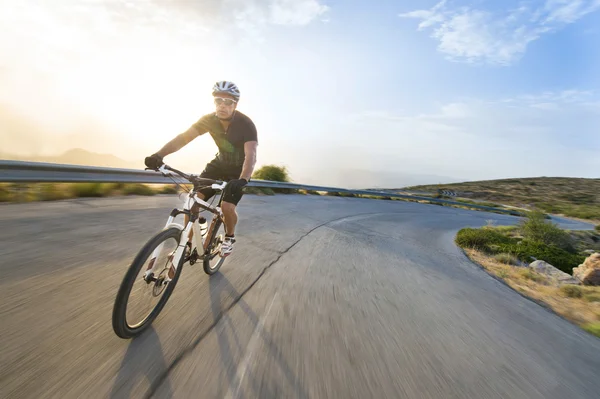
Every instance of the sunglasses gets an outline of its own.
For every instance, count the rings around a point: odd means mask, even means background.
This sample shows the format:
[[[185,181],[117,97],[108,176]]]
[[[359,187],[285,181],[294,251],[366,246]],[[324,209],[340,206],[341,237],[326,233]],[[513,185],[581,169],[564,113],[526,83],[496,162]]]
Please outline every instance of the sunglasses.
[[[225,104],[226,106],[230,106],[238,102],[235,102],[237,101],[228,98],[216,97],[214,98],[214,102],[216,105]]]

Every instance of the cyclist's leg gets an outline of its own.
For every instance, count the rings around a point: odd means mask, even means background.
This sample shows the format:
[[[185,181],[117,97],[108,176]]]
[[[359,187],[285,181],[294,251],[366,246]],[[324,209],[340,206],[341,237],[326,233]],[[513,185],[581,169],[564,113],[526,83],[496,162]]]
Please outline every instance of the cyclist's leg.
[[[226,230],[226,235],[222,246],[221,255],[226,256],[232,252],[235,241],[235,229],[238,219],[237,206],[243,195],[242,189],[234,190],[227,186],[223,194],[222,208],[224,216],[224,222]],[[240,173],[236,173],[228,177],[232,178],[237,178]]]
[[[237,210],[237,206],[243,195],[242,190],[231,190],[228,185],[225,190],[223,194],[222,208],[224,215],[227,235],[231,236],[235,236],[235,228],[237,224],[238,218]]]

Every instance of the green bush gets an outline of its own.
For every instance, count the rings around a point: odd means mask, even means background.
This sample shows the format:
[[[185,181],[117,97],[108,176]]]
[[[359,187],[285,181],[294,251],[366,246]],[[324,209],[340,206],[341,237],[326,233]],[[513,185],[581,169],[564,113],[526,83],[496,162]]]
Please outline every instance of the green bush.
[[[600,323],[596,322],[594,323],[589,323],[582,325],[582,328],[587,331],[599,337],[600,337]]]
[[[509,244],[512,240],[495,230],[486,228],[477,229],[471,228],[464,228],[459,231],[456,238],[456,243],[463,248],[473,248],[490,252],[490,245]]]
[[[575,251],[570,235],[561,229],[555,224],[546,220],[544,214],[540,212],[530,212],[526,219],[520,223],[520,229],[524,238],[532,242],[541,243],[549,246],[554,245],[560,248],[568,251],[574,253]]]
[[[492,255],[505,254],[499,256],[503,257],[511,255],[524,262],[531,262],[533,258],[546,261],[561,270],[572,275],[572,268],[577,266],[585,261],[585,256],[571,253],[554,245],[547,245],[541,242],[534,242],[527,239],[520,241],[516,238],[509,237],[497,229],[484,227],[479,229],[469,228],[461,229],[458,233],[455,240],[460,247],[477,249]]]
[[[156,194],[154,190],[150,187],[144,184],[127,184],[123,189],[123,193],[126,195],[140,195],[151,196]]]
[[[265,165],[260,168],[254,172],[252,178],[257,179],[274,181],[283,182],[291,182],[286,166],[269,165]],[[291,194],[299,192],[297,189],[282,188],[274,188],[269,190],[269,192],[274,193],[278,193]]]
[[[581,298],[583,294],[581,287],[574,285],[567,284],[569,285],[564,285],[560,287],[560,293],[564,295],[571,298]]]
[[[72,191],[65,188],[64,185],[58,185],[54,183],[42,183],[39,189],[38,199],[44,201],[49,201],[65,199],[72,197]]]
[[[78,197],[104,197],[106,189],[104,183],[76,183],[71,186],[71,192],[73,196]]]
[[[600,232],[600,225],[596,225],[595,227],[595,231],[596,230]]]
[[[274,181],[283,182],[290,182],[289,174],[286,167],[274,165],[265,165],[260,168],[254,172],[252,178],[257,179]]]
[[[498,253],[500,252],[509,253],[515,256],[519,259],[526,262],[531,262],[533,257],[536,259],[545,261],[566,273],[572,274],[572,269],[585,261],[585,256],[570,253],[560,248],[553,246],[548,246],[542,243],[524,240],[519,243],[512,242],[512,243],[498,245],[494,252]]]
[[[0,185],[0,202],[8,202],[12,200],[12,194],[9,189],[6,185]]]

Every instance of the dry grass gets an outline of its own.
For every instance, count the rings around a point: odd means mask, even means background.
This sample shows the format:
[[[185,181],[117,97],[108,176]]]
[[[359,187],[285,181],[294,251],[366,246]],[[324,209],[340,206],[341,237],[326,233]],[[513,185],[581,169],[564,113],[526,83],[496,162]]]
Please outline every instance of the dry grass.
[[[133,195],[178,194],[184,190],[176,185],[168,184],[149,184],[127,183],[34,183],[30,184],[14,183],[0,183],[0,202],[14,202],[51,201],[87,197],[107,197]],[[275,191],[269,188],[253,187],[245,187],[245,194],[266,195],[274,195]],[[189,183],[182,185],[188,189],[192,187]],[[309,194],[313,194],[317,192],[310,191]]]
[[[570,321],[600,337],[600,327],[598,322],[600,318],[600,287],[595,287],[567,285],[559,287],[547,277],[528,268],[511,266],[498,262],[494,258],[472,249],[465,249],[465,252],[470,259],[480,265],[489,273],[498,277],[506,282],[510,287],[527,296],[545,304],[557,313]]]
[[[536,209],[544,212],[600,222],[600,179],[540,177],[535,178],[508,179],[470,182],[442,185],[428,185],[407,187],[406,190],[424,191],[434,193],[439,189],[445,189],[457,192],[460,197],[494,202],[529,209]]]

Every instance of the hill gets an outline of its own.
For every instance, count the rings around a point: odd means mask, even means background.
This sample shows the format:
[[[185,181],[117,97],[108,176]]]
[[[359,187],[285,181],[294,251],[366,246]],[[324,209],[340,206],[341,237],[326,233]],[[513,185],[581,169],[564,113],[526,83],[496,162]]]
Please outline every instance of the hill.
[[[41,156],[37,155],[21,156],[0,153],[0,158],[8,160],[16,160],[36,162],[44,162],[55,163],[90,166],[111,167],[117,168],[140,169],[144,168],[143,162],[133,162],[127,161],[110,154],[101,154],[92,152],[82,149],[71,149],[62,154],[54,156]]]
[[[600,179],[553,177],[538,177],[536,178],[518,178],[457,183],[438,185],[424,185],[405,187],[405,190],[417,191],[438,194],[438,190],[445,190],[454,191],[458,197],[504,204],[529,209],[534,209],[553,214],[591,220],[600,221]]]

